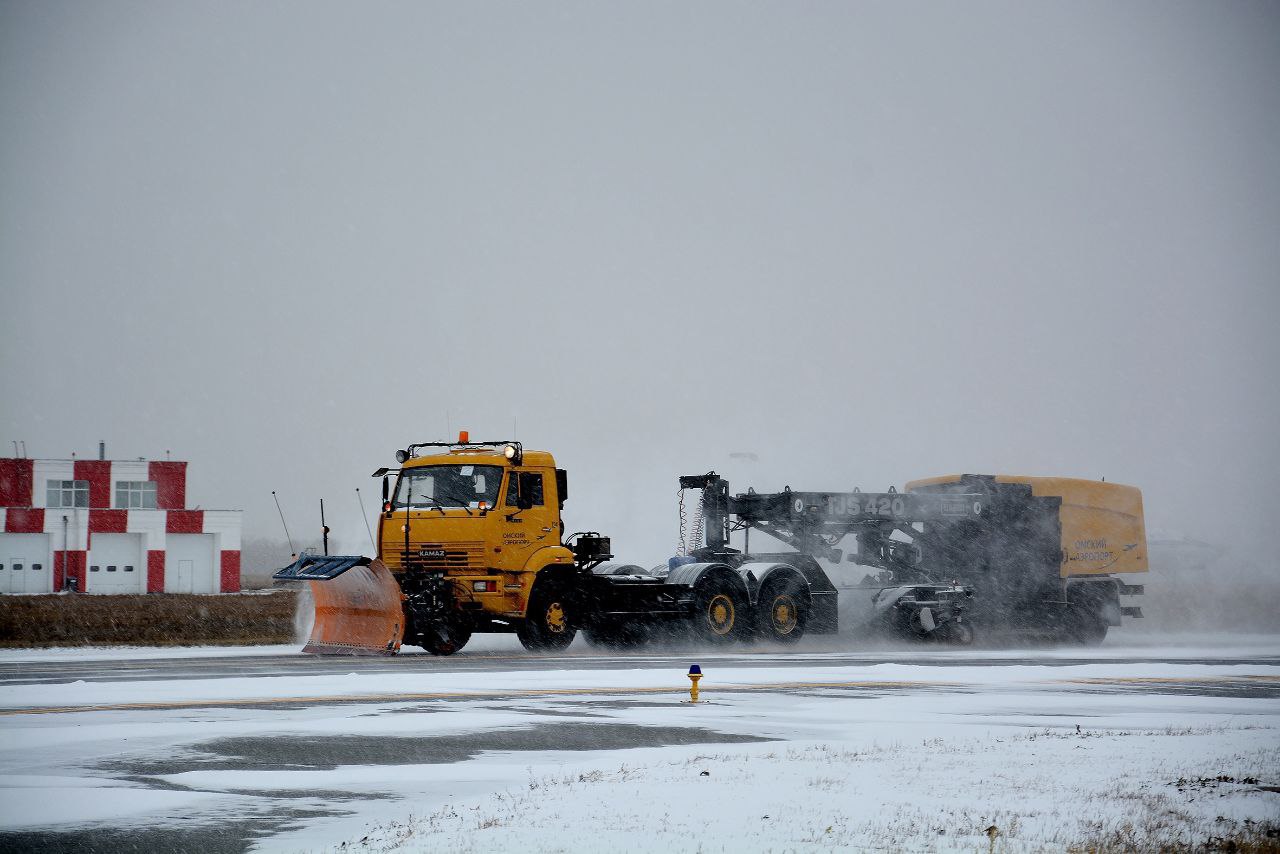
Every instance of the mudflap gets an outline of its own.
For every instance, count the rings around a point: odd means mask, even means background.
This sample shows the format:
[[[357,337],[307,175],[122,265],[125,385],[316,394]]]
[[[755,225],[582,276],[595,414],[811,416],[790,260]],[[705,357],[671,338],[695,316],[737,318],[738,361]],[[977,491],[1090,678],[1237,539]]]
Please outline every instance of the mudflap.
[[[405,622],[400,588],[393,575],[381,560],[374,559],[367,564],[354,566],[329,580],[309,580],[315,607],[315,619],[310,637],[303,649],[303,653],[323,655],[395,655],[403,642]]]

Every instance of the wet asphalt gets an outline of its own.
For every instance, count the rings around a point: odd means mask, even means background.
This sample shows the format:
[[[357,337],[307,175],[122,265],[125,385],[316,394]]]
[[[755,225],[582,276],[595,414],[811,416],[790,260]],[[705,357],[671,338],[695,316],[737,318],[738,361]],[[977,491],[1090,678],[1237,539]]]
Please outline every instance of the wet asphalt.
[[[302,654],[226,656],[209,658],[131,659],[123,660],[0,662],[0,686],[68,682],[213,679],[222,678],[341,675],[357,670],[363,674],[443,672],[447,673],[635,669],[668,669],[708,660],[720,667],[750,668],[767,667],[863,666],[888,663],[943,667],[1035,665],[1057,667],[1102,663],[1119,664],[1166,663],[1172,660],[1159,649],[1101,656],[1085,651],[1074,655],[1068,650],[1052,651],[1025,649],[1003,652],[976,650],[972,653],[924,646],[837,652],[826,649],[774,649],[747,647],[725,651],[676,646],[622,653],[596,651],[579,643],[571,654],[543,654],[465,650],[448,658],[426,655],[412,649],[394,657],[312,656]],[[1181,664],[1221,665],[1241,664],[1280,665],[1280,654],[1243,658],[1210,652],[1171,659]]]

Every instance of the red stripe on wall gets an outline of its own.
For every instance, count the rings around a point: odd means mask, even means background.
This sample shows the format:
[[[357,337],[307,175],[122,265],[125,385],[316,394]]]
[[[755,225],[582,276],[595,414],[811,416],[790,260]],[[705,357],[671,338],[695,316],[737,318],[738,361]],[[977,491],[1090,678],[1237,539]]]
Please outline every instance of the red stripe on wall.
[[[167,533],[203,533],[203,510],[171,510],[167,513],[166,526]]]
[[[87,580],[87,551],[72,551],[69,555],[68,570],[69,576],[77,580],[77,589],[82,592],[86,590]]]
[[[151,461],[148,468],[148,479],[157,483],[157,509],[172,510],[185,508],[186,462],[172,461]]]
[[[76,460],[73,467],[73,477],[77,480],[84,480],[89,482],[89,507],[94,508],[111,508],[111,462],[99,460]]]
[[[16,507],[10,507],[5,514],[5,531],[9,533],[40,533],[44,531],[45,512],[44,508]]]
[[[30,507],[33,503],[33,478],[34,460],[26,459],[7,458],[0,460],[0,506],[9,507]]]
[[[240,591],[240,551],[221,551],[221,566],[220,591],[224,593],[234,593]]]
[[[54,591],[57,592],[65,589],[67,578],[75,579],[78,591],[85,592],[85,568],[87,561],[87,553],[83,551],[54,551]]]
[[[164,574],[165,554],[164,550],[147,550],[147,593],[154,593],[164,592]]]
[[[119,509],[91,509],[89,513],[88,526],[89,533],[125,533],[127,524],[127,510]]]

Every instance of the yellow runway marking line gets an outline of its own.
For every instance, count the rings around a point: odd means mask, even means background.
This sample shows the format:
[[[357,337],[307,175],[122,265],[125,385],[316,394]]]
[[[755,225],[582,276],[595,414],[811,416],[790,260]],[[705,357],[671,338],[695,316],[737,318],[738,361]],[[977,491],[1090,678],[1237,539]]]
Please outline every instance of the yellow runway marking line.
[[[427,700],[506,699],[532,698],[548,696],[573,696],[651,694],[688,694],[687,687],[641,687],[570,688],[556,689],[526,689],[506,691],[476,691],[310,696],[193,700],[0,709],[0,717],[26,715],[143,710],[174,710],[227,707],[247,707],[302,704],[345,704],[369,702],[410,702]],[[731,683],[715,686],[715,691],[724,693],[787,690],[850,688],[875,689],[937,687],[962,687],[964,683],[952,682],[888,681],[855,681],[851,682],[810,682],[747,684]]]
[[[1054,681],[1058,684],[1187,684],[1198,685],[1236,681],[1249,682],[1280,682],[1280,675],[1231,675],[1200,677],[1087,677]]]

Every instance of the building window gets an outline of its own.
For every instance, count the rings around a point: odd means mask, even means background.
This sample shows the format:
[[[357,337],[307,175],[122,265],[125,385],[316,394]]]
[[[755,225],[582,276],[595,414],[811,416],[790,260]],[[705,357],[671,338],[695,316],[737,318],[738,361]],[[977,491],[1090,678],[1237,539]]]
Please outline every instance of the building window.
[[[156,481],[121,481],[116,483],[116,507],[126,509],[156,509]]]
[[[89,504],[89,482],[84,480],[47,480],[47,498],[46,507],[51,508],[87,508]]]

